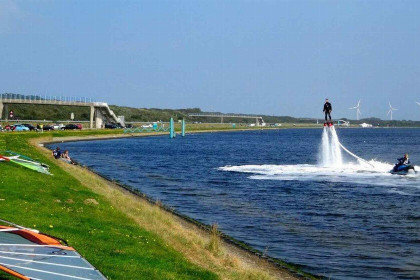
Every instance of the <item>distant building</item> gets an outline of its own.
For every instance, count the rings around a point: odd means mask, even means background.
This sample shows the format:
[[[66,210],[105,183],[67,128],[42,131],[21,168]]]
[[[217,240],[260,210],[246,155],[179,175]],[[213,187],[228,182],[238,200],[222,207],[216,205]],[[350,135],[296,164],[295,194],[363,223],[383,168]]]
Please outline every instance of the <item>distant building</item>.
[[[371,124],[363,123],[359,125],[363,128],[371,128],[374,126]]]

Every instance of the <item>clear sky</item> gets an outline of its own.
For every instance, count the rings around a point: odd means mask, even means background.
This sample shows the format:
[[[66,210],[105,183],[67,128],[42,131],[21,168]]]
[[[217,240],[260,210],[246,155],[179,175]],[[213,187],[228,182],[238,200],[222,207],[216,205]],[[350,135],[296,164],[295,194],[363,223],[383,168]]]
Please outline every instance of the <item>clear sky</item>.
[[[175,108],[197,107],[211,111],[316,117],[320,116],[325,97],[329,97],[333,104],[333,116],[355,118],[355,112],[348,109],[360,100],[363,117],[375,116],[385,119],[389,101],[399,110],[394,112],[394,119],[407,119],[420,120],[420,107],[414,103],[420,100],[420,1],[377,1],[373,0],[307,1],[300,0],[284,1],[208,1],[200,0],[178,1],[118,1],[92,0],[70,1],[0,0],[0,92],[92,97],[112,104],[142,107]]]

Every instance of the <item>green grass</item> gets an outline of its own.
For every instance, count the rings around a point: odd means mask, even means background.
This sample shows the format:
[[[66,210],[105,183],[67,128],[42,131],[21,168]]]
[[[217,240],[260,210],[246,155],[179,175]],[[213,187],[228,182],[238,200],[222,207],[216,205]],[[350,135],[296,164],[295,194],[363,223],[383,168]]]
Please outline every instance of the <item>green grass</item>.
[[[2,210],[0,218],[28,227],[33,228],[65,240],[110,279],[218,279],[215,274],[190,263],[178,252],[156,235],[141,228],[137,225],[123,213],[113,207],[110,202],[101,196],[89,190],[73,177],[58,167],[52,159],[45,156],[27,142],[33,137],[39,137],[41,134],[29,133],[0,133],[0,150],[11,150],[41,161],[50,165],[53,177],[32,171],[11,163],[0,162],[0,206]],[[87,135],[116,133],[116,131],[55,132],[43,134],[57,136]],[[86,204],[86,199],[95,199],[99,204]],[[1,279],[15,279],[5,276],[0,274]]]

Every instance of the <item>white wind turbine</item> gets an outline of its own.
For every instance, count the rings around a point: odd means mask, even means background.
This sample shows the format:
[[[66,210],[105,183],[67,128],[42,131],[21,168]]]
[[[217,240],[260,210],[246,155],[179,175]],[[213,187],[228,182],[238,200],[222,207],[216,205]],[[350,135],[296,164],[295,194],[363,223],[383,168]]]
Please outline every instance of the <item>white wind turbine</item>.
[[[393,111],[395,110],[399,110],[397,109],[392,107],[391,103],[389,101],[389,106],[390,108],[387,114],[388,115],[390,115],[390,119],[392,122],[393,118]]]
[[[416,102],[419,106],[420,106],[420,102]]]
[[[356,117],[358,121],[359,119],[359,115],[362,115],[360,109],[360,104],[361,100],[359,100],[357,106],[349,108],[350,109],[355,109],[356,111]]]

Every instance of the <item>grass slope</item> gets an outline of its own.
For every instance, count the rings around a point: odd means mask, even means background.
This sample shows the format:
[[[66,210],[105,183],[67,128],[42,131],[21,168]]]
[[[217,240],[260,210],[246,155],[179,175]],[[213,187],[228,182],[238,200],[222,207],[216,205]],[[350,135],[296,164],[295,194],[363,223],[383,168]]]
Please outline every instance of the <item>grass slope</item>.
[[[38,173],[10,163],[0,163],[0,194],[1,218],[62,238],[75,248],[110,279],[218,279],[217,275],[209,271],[194,265],[157,235],[138,226],[133,220],[112,205],[109,200],[85,187],[75,178],[67,173],[57,166],[53,159],[47,157],[28,144],[29,139],[39,134],[25,133],[2,133],[0,137],[0,150],[12,150],[49,164],[54,177]],[[1,275],[2,279],[15,279],[4,275]],[[60,136],[73,134],[59,132]],[[83,132],[84,135],[99,133]]]

